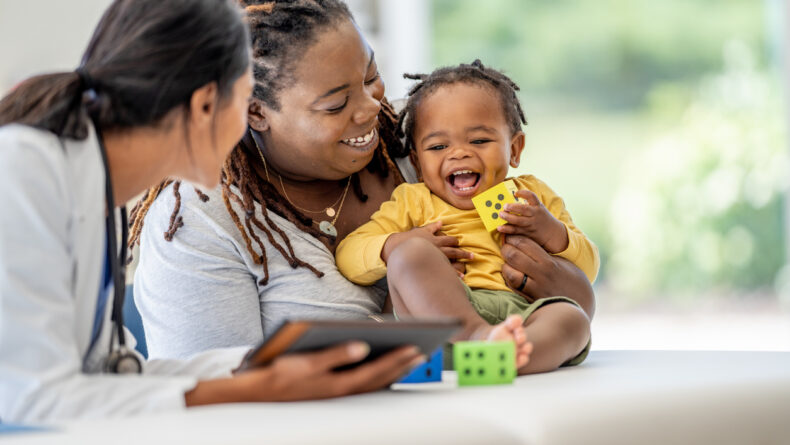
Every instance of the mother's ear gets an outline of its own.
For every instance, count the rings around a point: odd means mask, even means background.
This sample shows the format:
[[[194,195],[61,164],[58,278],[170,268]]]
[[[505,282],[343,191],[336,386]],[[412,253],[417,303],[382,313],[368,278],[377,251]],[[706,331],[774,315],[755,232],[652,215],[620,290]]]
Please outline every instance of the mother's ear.
[[[268,131],[269,127],[268,120],[266,116],[267,108],[261,100],[253,97],[250,101],[248,111],[248,120],[250,127],[259,132],[263,132]]]

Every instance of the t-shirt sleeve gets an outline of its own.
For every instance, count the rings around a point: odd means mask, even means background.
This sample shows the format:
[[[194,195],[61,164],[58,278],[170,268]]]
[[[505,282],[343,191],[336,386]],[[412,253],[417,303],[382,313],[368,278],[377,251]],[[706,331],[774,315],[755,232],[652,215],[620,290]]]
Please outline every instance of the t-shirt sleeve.
[[[146,215],[141,236],[140,261],[136,271],[134,285],[135,301],[143,320],[149,358],[173,358],[186,359],[201,351],[217,348],[257,345],[264,338],[258,287],[251,266],[242,254],[246,246],[236,244],[230,230],[237,230],[234,226],[227,227],[223,222],[230,219],[224,206],[216,202],[202,203],[191,186],[182,183],[180,190],[182,204],[179,215],[183,218],[185,228],[177,231],[170,242],[162,236],[167,230],[175,202],[172,186],[163,190]],[[222,199],[212,193],[212,201]]]
[[[532,176],[524,176],[519,178],[526,182],[531,190],[536,193],[541,201],[551,214],[563,223],[566,227],[569,241],[568,246],[564,251],[554,254],[572,262],[583,271],[591,283],[596,279],[600,265],[600,258],[597,246],[575,225],[561,197],[556,194],[546,183]]]
[[[342,274],[352,282],[362,285],[371,285],[386,275],[386,265],[381,257],[381,252],[386,241],[391,234],[406,231],[414,228],[417,215],[422,212],[423,204],[423,199],[412,184],[402,184],[395,189],[390,200],[383,203],[379,210],[373,214],[369,222],[361,226],[346,237],[338,246],[336,253],[336,260],[338,268]]]

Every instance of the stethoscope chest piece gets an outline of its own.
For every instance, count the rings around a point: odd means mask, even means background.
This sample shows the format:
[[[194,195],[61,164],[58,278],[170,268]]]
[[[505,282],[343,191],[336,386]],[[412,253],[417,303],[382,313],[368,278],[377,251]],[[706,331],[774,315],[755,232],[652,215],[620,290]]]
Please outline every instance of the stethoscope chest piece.
[[[142,372],[142,363],[136,355],[125,346],[119,346],[118,348],[113,350],[107,358],[105,365],[105,372],[120,374],[138,374]]]

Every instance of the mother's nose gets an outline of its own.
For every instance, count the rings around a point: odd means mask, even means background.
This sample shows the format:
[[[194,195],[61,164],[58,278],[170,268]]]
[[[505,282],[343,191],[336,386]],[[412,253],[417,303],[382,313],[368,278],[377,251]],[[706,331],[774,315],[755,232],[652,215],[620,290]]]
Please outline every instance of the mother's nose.
[[[364,97],[352,116],[354,123],[359,125],[363,125],[374,120],[381,110],[381,100],[368,93],[363,96]]]

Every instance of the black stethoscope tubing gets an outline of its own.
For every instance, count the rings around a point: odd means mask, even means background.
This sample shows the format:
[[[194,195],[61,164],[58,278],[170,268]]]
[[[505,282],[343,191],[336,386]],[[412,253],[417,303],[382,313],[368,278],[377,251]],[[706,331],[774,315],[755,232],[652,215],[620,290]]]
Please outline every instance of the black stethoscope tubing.
[[[126,348],[126,342],[123,317],[123,310],[125,295],[125,282],[128,230],[128,220],[125,206],[121,206],[119,210],[121,221],[121,245],[119,249],[116,231],[116,212],[109,164],[103,138],[97,127],[94,123],[95,132],[101,155],[105,176],[105,196],[107,216],[107,251],[110,256],[110,266],[113,284],[113,303],[111,320],[116,330],[110,340],[109,354],[105,362],[105,370],[114,373],[142,373],[142,365],[138,358]],[[96,342],[101,335],[100,333],[93,338],[83,359],[83,366],[92,352]],[[114,351],[114,338],[117,334],[118,348]],[[122,362],[127,366],[118,366]]]

